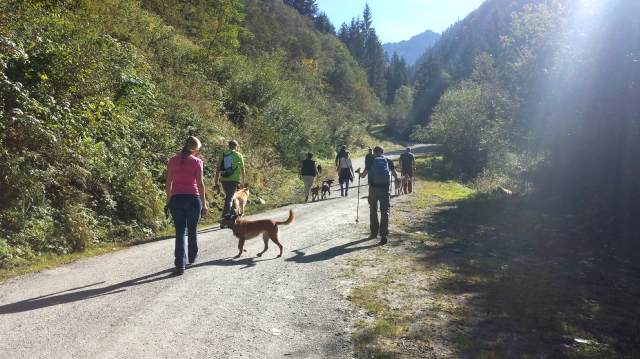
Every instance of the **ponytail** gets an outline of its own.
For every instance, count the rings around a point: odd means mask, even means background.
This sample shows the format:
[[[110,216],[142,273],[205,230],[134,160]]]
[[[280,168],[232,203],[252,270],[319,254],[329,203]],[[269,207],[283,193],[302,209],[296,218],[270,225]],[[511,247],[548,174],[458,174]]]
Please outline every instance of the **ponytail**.
[[[186,140],[182,149],[180,153],[181,155],[181,163],[184,163],[184,161],[188,156],[192,154],[192,151],[200,148],[201,147],[201,143],[198,138],[197,138],[193,136],[189,136]]]

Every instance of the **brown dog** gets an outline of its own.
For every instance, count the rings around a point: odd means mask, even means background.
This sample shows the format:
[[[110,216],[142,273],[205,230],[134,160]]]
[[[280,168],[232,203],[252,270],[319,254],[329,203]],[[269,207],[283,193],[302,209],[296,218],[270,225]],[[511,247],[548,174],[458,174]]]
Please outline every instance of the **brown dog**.
[[[320,193],[321,187],[317,185],[311,189],[312,199],[313,202],[317,201],[320,197]]]
[[[233,208],[237,209],[236,210],[236,212],[240,217],[244,216],[246,204],[247,204],[249,195],[250,194],[248,186],[235,192],[234,196],[233,197]]]
[[[402,179],[396,177],[394,180],[395,193],[398,197],[399,196],[403,194],[403,188],[402,184],[403,180],[400,180]]]
[[[234,216],[227,218],[225,218],[220,222],[228,228],[231,228],[234,234],[239,240],[239,246],[238,244],[239,253],[233,258],[238,258],[242,255],[245,241],[256,237],[262,233],[264,244],[264,250],[256,255],[260,257],[267,251],[269,239],[271,239],[280,249],[278,257],[282,257],[283,247],[279,241],[279,233],[278,226],[292,224],[295,218],[293,210],[290,210],[288,219],[283,222],[279,222],[272,220],[263,220],[253,221],[238,219],[238,216]]]

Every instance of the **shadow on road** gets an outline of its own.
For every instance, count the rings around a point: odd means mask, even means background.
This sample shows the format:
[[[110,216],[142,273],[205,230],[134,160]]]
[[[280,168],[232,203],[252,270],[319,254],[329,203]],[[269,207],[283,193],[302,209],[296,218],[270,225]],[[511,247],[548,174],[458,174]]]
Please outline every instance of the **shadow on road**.
[[[191,266],[191,268],[201,267],[208,266],[243,266],[239,269],[244,269],[254,267],[258,263],[278,259],[278,257],[270,258],[266,258],[262,257],[259,261],[254,257],[249,257],[240,259],[236,259],[232,257],[223,258],[201,263]]]
[[[292,257],[285,259],[285,261],[290,261],[298,263],[309,263],[328,260],[336,257],[356,251],[373,248],[378,246],[377,242],[373,244],[353,247],[356,245],[371,240],[368,238],[364,238],[359,240],[330,248],[321,252],[308,255],[304,252],[300,250],[292,250],[296,254]]]
[[[6,314],[24,312],[43,308],[57,305],[70,303],[102,296],[124,292],[125,288],[154,282],[174,277],[172,268],[161,271],[101,288],[86,289],[81,291],[74,291],[76,290],[90,287],[104,283],[104,281],[49,294],[21,301],[0,306],[0,314]]]

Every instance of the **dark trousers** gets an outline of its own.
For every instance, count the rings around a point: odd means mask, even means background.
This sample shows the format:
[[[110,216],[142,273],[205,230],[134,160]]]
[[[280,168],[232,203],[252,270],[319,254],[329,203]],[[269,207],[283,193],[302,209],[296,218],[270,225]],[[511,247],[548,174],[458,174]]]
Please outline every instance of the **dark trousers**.
[[[200,198],[194,195],[174,195],[170,201],[170,208],[174,223],[176,236],[174,256],[175,254],[175,267],[185,269],[187,261],[190,263],[195,261],[198,251],[197,240],[197,225],[201,214],[202,206]],[[185,236],[185,232],[187,232],[188,242],[188,246]],[[188,249],[188,254],[185,248],[186,246]]]
[[[233,197],[235,193],[239,187],[239,182],[227,181],[223,181],[222,184],[223,190],[225,194],[224,206],[222,215],[231,213],[231,209],[232,205]]]
[[[389,224],[390,202],[390,198],[389,187],[376,187],[370,186],[368,200],[370,207],[370,228],[371,236],[375,238],[379,233],[382,238],[386,238],[389,232],[388,228]],[[378,206],[380,209],[380,221],[378,221]]]
[[[351,179],[351,173],[349,169],[343,169],[340,169],[339,178],[340,192],[341,190],[341,196],[347,196],[348,194],[349,187],[349,183]]]

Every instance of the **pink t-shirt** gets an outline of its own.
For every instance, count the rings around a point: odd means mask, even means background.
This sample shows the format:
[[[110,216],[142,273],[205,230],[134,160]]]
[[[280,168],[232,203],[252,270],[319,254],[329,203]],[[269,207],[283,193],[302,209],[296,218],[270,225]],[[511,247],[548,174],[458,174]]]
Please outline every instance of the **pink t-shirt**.
[[[203,161],[200,159],[192,155],[185,157],[183,162],[181,154],[177,154],[170,159],[168,163],[168,169],[174,178],[171,187],[171,196],[181,194],[189,194],[199,196],[199,193],[197,183],[197,173],[203,171]]]

